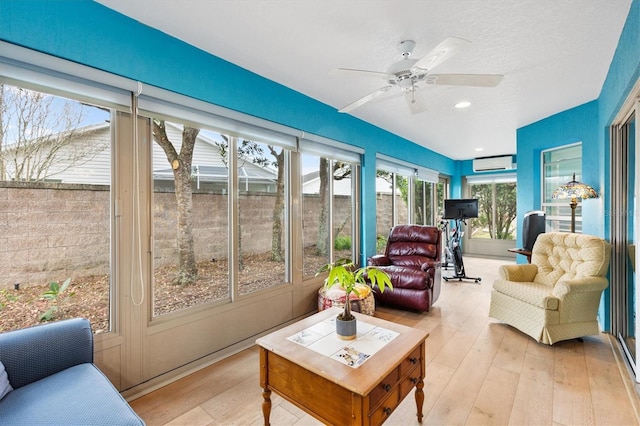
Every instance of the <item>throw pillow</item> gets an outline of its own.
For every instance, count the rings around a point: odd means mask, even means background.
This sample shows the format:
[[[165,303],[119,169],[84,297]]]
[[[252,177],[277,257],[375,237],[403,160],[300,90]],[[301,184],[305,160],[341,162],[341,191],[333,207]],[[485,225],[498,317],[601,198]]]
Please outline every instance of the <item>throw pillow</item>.
[[[0,361],[0,399],[1,399],[13,389],[9,382],[7,373],[6,373],[4,365]]]

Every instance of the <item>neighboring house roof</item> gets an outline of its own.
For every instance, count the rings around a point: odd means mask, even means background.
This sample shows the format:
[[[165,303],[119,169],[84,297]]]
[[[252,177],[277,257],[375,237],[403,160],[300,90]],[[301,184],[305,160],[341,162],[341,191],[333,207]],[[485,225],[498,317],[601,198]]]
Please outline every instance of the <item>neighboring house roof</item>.
[[[110,123],[97,123],[77,129],[73,134],[73,139],[68,146],[71,150],[73,145],[82,143],[100,147],[90,158],[71,167],[62,160],[51,165],[53,169],[50,174],[50,180],[67,183],[110,185],[111,165],[111,151],[110,147],[111,135]],[[209,131],[201,131],[196,140],[192,162],[194,176],[200,176],[201,181],[227,180],[227,168],[216,143],[224,142],[224,137]],[[275,184],[277,177],[277,171],[270,167],[258,165],[248,161],[244,161],[238,172],[241,180],[260,183]],[[173,173],[168,163],[166,155],[160,146],[154,142],[152,150],[154,180],[173,180]],[[181,148],[182,132],[182,127],[167,121],[166,125],[167,135],[174,145],[175,149],[179,152]],[[11,153],[11,148],[5,150],[5,154]]]

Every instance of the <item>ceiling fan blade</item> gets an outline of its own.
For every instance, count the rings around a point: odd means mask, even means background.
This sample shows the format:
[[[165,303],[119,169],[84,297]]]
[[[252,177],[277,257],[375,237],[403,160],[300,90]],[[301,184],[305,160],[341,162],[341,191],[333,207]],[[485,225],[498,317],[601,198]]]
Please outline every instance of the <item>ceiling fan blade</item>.
[[[404,93],[405,100],[412,114],[415,115],[425,112],[427,110],[427,106],[423,95],[421,91],[417,89]]]
[[[345,113],[350,111],[366,103],[388,91],[393,86],[385,86],[355,101],[339,110],[340,113]]]
[[[384,72],[365,70],[356,69],[342,68],[338,68],[333,70],[329,73],[330,75],[343,74],[349,73],[350,74],[357,74],[376,77],[387,79],[393,75]]]
[[[453,37],[449,37],[443,41],[417,62],[413,65],[412,70],[418,69],[423,70],[431,70],[440,64],[470,45],[470,41],[461,38]]]
[[[444,85],[463,86],[494,87],[498,85],[503,78],[503,75],[483,74],[429,74],[427,81],[428,84]]]

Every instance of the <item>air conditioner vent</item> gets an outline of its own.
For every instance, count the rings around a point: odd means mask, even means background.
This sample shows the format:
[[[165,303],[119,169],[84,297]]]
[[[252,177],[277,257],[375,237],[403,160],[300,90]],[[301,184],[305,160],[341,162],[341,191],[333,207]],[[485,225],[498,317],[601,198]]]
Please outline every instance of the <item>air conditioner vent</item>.
[[[510,170],[514,168],[512,155],[505,155],[503,156],[499,156],[485,157],[477,158],[473,160],[473,171],[476,172],[497,171],[502,170]]]

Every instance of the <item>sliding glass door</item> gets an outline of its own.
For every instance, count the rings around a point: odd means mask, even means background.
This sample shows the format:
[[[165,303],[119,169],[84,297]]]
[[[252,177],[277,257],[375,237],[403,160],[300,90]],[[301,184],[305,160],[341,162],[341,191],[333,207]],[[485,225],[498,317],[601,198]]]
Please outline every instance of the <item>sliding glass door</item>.
[[[611,316],[612,332],[618,340],[630,366],[634,372],[636,381],[640,382],[640,367],[637,356],[640,348],[636,336],[639,324],[638,316],[637,285],[638,280],[636,271],[638,262],[637,246],[640,239],[640,230],[635,220],[640,208],[638,201],[640,196],[640,174],[636,166],[640,163],[640,153],[636,145],[638,132],[636,124],[640,103],[637,99],[638,91],[634,100],[626,103],[611,130],[611,242],[613,246],[611,264]]]

